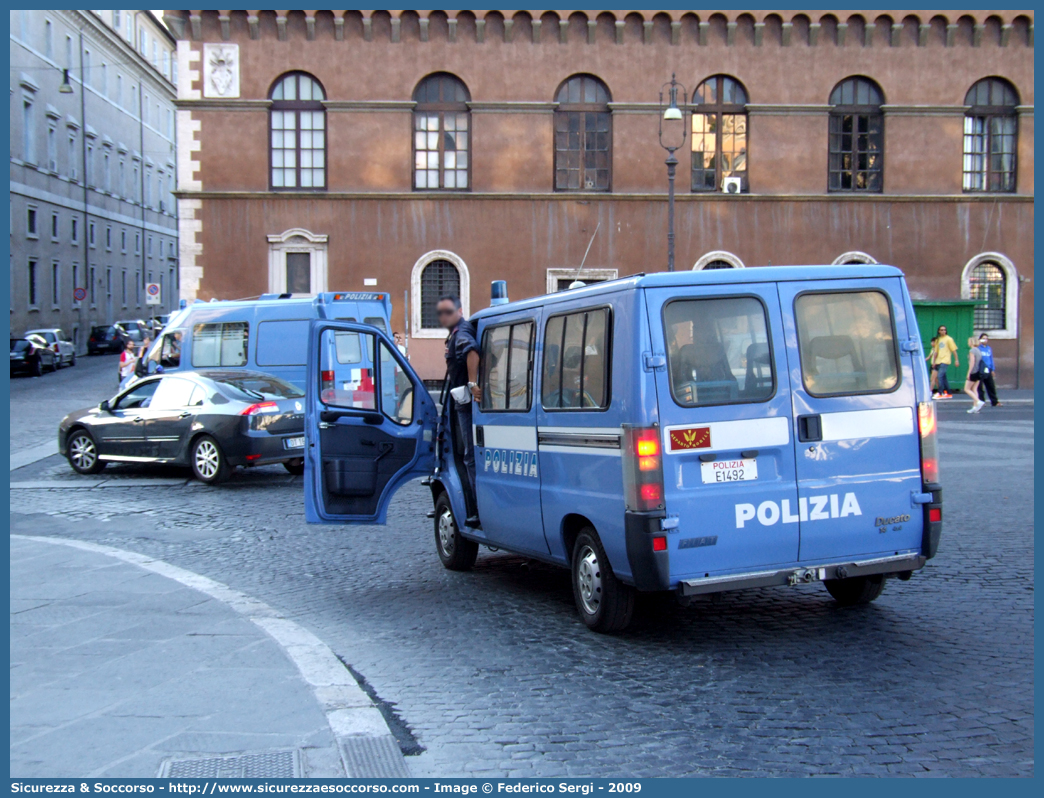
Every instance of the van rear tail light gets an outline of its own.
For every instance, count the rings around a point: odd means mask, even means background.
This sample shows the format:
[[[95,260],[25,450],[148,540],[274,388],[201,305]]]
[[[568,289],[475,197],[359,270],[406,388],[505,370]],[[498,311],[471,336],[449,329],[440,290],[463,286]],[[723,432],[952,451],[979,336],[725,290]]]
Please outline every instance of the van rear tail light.
[[[658,552],[667,550],[667,538],[664,536],[658,536],[653,538],[653,551]]]
[[[918,422],[920,434],[920,442],[922,481],[926,483],[937,483],[939,479],[937,438],[936,437],[937,421],[934,401],[918,403]]]
[[[330,370],[324,370],[320,372],[321,386],[321,391],[323,392],[334,389],[334,371]]]
[[[646,512],[664,509],[664,491],[662,465],[662,448],[660,442],[660,431],[658,426],[646,427],[634,427],[624,424],[622,442],[622,455],[626,506],[629,511]]]
[[[929,522],[933,523],[942,522],[942,509],[939,507],[929,508]]]
[[[267,413],[277,412],[279,409],[277,402],[269,402],[254,403],[241,411],[240,415],[245,416],[252,416]]]

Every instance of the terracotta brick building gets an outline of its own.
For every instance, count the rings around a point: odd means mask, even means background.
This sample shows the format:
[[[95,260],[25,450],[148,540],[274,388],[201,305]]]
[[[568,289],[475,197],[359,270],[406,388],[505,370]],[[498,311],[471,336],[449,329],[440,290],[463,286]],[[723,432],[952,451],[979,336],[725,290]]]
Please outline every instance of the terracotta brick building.
[[[395,329],[409,328],[411,357],[426,378],[441,375],[441,338],[429,309],[440,291],[457,289],[470,311],[486,306],[492,279],[506,279],[513,299],[568,286],[594,236],[581,278],[589,281],[666,268],[667,179],[658,133],[661,86],[675,73],[684,86],[686,143],[678,153],[677,269],[877,260],[904,268],[915,295],[925,298],[983,298],[975,323],[994,338],[1001,384],[1033,385],[1033,15],[1016,11],[771,12],[481,11],[167,11],[165,18],[178,40],[178,146],[181,288],[183,298],[239,298],[271,291],[311,292],[372,286],[393,295]]]

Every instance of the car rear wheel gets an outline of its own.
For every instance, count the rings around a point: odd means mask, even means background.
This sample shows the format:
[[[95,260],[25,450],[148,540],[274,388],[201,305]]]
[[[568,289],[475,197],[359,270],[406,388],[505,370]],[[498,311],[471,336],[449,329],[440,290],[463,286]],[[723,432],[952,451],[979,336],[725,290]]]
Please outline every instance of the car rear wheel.
[[[824,580],[824,585],[832,597],[837,601],[840,606],[852,606],[869,604],[878,598],[883,591],[885,584],[884,574],[860,577],[852,577],[844,579],[832,579]]]
[[[216,484],[226,481],[230,474],[231,469],[217,441],[209,435],[202,435],[193,443],[191,453],[191,464],[194,475],[199,480],[208,484]]]
[[[472,568],[477,558],[478,544],[461,536],[455,521],[448,496],[444,491],[438,498],[435,505],[435,540],[440,560],[446,569],[458,571],[466,571]]]
[[[72,432],[67,441],[67,457],[71,466],[79,474],[96,474],[105,468],[106,462],[100,459],[96,444],[89,432],[83,429]]]
[[[283,462],[284,467],[290,474],[297,475],[302,475],[304,472],[305,466],[303,458],[297,458],[293,460]]]
[[[630,623],[634,612],[635,592],[633,588],[620,582],[613,573],[607,557],[595,530],[591,527],[587,527],[579,533],[573,549],[571,573],[574,596],[578,611],[585,624],[592,630],[605,633],[622,632]]]

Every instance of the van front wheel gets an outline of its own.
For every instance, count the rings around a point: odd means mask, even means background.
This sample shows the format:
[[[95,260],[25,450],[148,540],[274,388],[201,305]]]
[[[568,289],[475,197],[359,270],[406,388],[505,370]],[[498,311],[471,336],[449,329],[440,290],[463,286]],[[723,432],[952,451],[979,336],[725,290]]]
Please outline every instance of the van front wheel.
[[[461,571],[470,570],[476,561],[478,552],[478,544],[461,536],[454,518],[448,495],[444,492],[439,495],[435,505],[435,538],[438,554],[444,567],[450,570]]]
[[[878,575],[824,580],[824,585],[832,597],[837,601],[840,606],[852,606],[869,604],[879,597],[883,591],[885,584],[884,575]]]
[[[605,633],[613,633],[625,630],[632,619],[635,600],[634,589],[618,580],[613,573],[603,547],[594,529],[588,526],[580,532],[574,544],[571,569],[573,591],[577,609],[584,623],[592,630]]]

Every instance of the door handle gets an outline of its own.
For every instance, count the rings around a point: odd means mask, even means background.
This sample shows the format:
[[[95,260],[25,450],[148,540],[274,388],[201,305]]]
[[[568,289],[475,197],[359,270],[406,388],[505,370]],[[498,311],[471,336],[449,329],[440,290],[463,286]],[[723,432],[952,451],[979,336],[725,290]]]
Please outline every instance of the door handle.
[[[178,418],[180,419],[184,419],[189,417],[193,414],[192,413],[188,411],[186,411],[179,414]]]
[[[817,414],[798,416],[797,420],[798,426],[798,439],[802,442],[813,442],[822,440],[821,416]]]
[[[144,417],[137,417],[133,419],[133,423],[140,423],[144,421]]]

